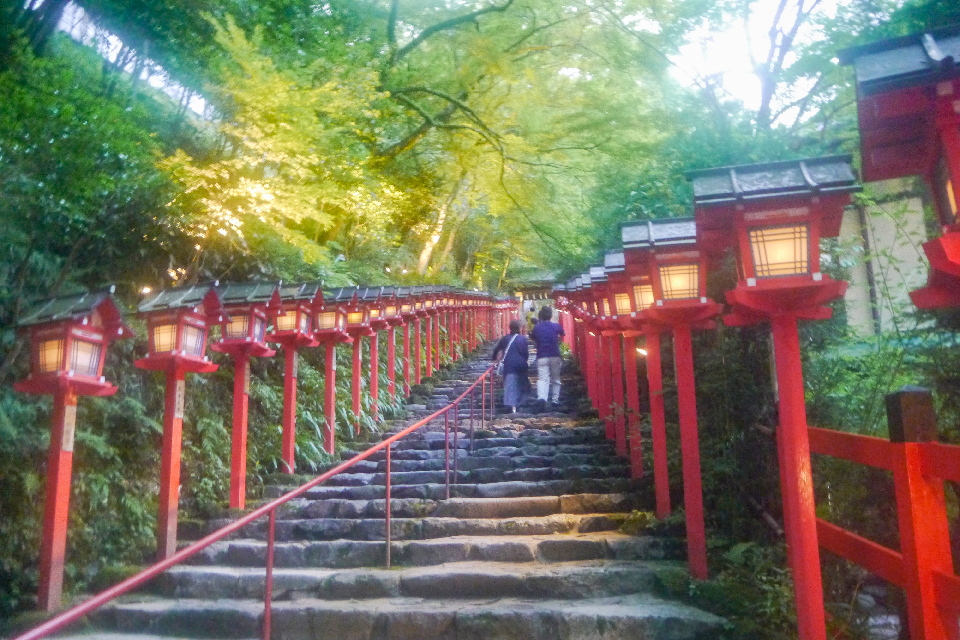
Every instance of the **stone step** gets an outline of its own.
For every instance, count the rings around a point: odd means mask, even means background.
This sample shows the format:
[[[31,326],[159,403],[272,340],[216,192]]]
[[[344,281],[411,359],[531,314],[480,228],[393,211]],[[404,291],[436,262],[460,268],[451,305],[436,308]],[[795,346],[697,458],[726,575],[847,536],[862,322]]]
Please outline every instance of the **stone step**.
[[[547,563],[592,560],[674,560],[683,558],[684,548],[680,540],[605,532],[600,533],[517,536],[464,536],[424,540],[395,541],[391,543],[391,556],[394,564],[400,566],[425,566],[465,561],[504,562],[532,562]],[[379,541],[334,540],[330,541],[278,542],[275,546],[275,566],[285,568],[348,568],[382,566],[385,561],[385,542]],[[267,543],[259,540],[242,539],[214,543],[190,559],[190,565],[213,565],[243,567],[264,567]]]
[[[616,458],[614,445],[593,448],[584,448],[578,451],[562,451],[547,447],[504,447],[475,449],[469,452],[468,447],[461,441],[456,449],[459,457],[467,458],[524,457],[534,457],[552,459],[563,459],[567,456],[573,457],[586,456],[595,460]],[[444,448],[434,449],[410,449],[391,452],[392,461],[405,460],[443,460],[446,454]],[[386,454],[383,450],[372,453],[366,460],[376,462],[385,461]],[[356,453],[342,456],[344,461],[355,457]],[[454,449],[452,445],[449,450],[452,458]],[[578,445],[563,445],[568,447]]]
[[[482,484],[513,481],[532,482],[552,480],[574,480],[586,478],[629,478],[631,469],[628,465],[606,466],[592,466],[588,465],[561,467],[522,468],[510,470],[505,470],[494,468],[481,468],[469,471],[464,470],[454,471],[454,459],[450,459],[450,481],[460,484]],[[430,471],[399,471],[390,473],[392,486],[445,483],[446,474],[444,470]],[[352,474],[339,474],[326,481],[325,486],[356,486],[385,485],[386,473],[354,473]],[[455,466],[459,466],[459,459]]]
[[[627,514],[554,514],[540,517],[499,518],[462,518],[448,517],[406,518],[392,517],[391,522],[391,536],[393,540],[419,540],[468,535],[492,536],[501,535],[538,535],[560,533],[584,533],[617,530],[623,523]],[[385,540],[385,520],[381,518],[359,519],[327,518],[308,519],[285,519],[276,521],[275,540],[280,541],[334,540]],[[267,522],[259,521],[240,529],[235,538],[266,539]],[[213,521],[208,525],[210,533],[228,523]]]
[[[526,563],[458,562],[435,566],[392,569],[371,568],[349,569],[277,569],[274,573],[273,597],[276,601],[305,598],[340,600],[397,597],[412,597],[432,599],[492,597],[496,598],[511,597],[547,599],[564,599],[598,597],[652,592],[656,586],[658,570],[673,574],[684,569],[681,563],[667,561],[642,563],[607,561],[589,561],[547,565]],[[179,566],[170,570],[162,576],[155,590],[156,594],[171,598],[214,599],[262,599],[266,576],[261,568]]]
[[[452,517],[457,518],[504,518],[545,516],[563,513],[572,514],[598,514],[630,511],[637,507],[637,498],[628,494],[574,494],[559,496],[500,498],[453,498],[444,501],[404,498],[399,498],[391,500],[391,515],[396,518]],[[277,520],[286,520],[326,518],[384,518],[386,500],[344,500],[340,499],[316,500],[297,498],[278,508]],[[234,519],[225,516],[211,521],[207,531],[212,532],[214,526],[224,526]]]
[[[419,598],[385,598],[368,600],[334,601],[313,598],[274,602],[271,613],[273,636],[285,640],[563,640],[629,640],[648,639],[693,640],[718,631],[723,622],[720,618],[685,605],[666,601],[648,594],[630,594],[611,597],[533,601],[521,598],[424,600]],[[262,625],[263,603],[253,600],[203,600],[181,599],[118,604],[97,615],[96,620],[102,625],[120,631],[132,630],[200,638],[235,638],[256,636]]]
[[[585,478],[576,480],[510,481],[473,484],[453,484],[453,474],[451,474],[450,497],[498,498],[536,496],[557,496],[576,493],[620,493],[636,491],[650,484],[650,479],[610,478]],[[384,498],[384,485],[350,486],[331,486],[323,485],[309,490],[304,494],[306,498],[316,500],[336,499],[357,500],[374,500]],[[425,484],[403,485],[392,487],[391,494],[393,498],[412,498],[434,500],[446,499],[446,485],[437,483]],[[284,494],[287,489],[277,486],[265,486],[264,497],[271,500]]]
[[[558,454],[554,456],[526,456],[506,457],[474,456],[460,449],[457,458],[459,469],[463,471],[471,471],[479,469],[498,469],[507,470],[550,467],[556,468],[578,466],[593,466],[602,467],[625,464],[624,458],[613,455],[569,454]],[[417,460],[391,458],[391,467],[393,472],[419,471],[442,471],[445,467],[445,459],[441,454],[427,459]],[[376,461],[366,459],[357,462],[343,471],[344,474],[359,473],[383,473],[386,469],[386,459]],[[268,483],[287,486],[298,486],[302,480],[287,478],[278,475],[271,478]]]

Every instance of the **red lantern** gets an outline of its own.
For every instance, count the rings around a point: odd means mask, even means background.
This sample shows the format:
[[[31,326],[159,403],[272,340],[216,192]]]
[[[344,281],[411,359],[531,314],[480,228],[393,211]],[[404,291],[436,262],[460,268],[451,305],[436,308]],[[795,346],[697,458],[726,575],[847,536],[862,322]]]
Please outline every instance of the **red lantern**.
[[[282,418],[282,435],[281,458],[284,464],[282,471],[291,474],[295,471],[296,403],[299,363],[298,349],[304,347],[317,347],[320,343],[314,337],[313,317],[315,309],[322,305],[323,293],[319,283],[281,285],[274,293],[268,307],[272,325],[266,336],[268,341],[280,344],[283,348],[285,361],[284,386],[284,404]]]
[[[245,486],[247,459],[247,445],[248,402],[250,382],[250,358],[255,357],[271,357],[276,353],[266,343],[267,307],[277,289],[277,283],[234,283],[218,286],[217,290],[225,309],[225,315],[221,323],[221,340],[211,345],[212,350],[228,354],[232,357],[235,367],[233,401],[232,445],[231,458],[231,478],[229,502],[231,508],[242,510],[245,506]]]
[[[205,355],[207,333],[210,325],[223,321],[224,310],[215,289],[216,283],[166,289],[140,303],[138,310],[140,316],[147,321],[149,336],[149,351],[147,356],[135,362],[137,368],[166,372],[166,395],[161,463],[158,529],[158,558],[166,559],[176,552],[178,502],[180,478],[181,439],[185,400],[185,376],[187,372],[208,373],[218,369]]]
[[[396,402],[396,327],[406,324],[400,312],[400,303],[398,299],[398,288],[393,286],[381,287],[381,301],[383,305],[383,311],[382,320],[388,332],[388,350],[387,357],[388,391],[392,402]]]
[[[868,182],[917,175],[923,176],[931,190],[943,235],[922,245],[932,267],[927,286],[910,294],[917,307],[932,308],[960,305],[960,132],[960,67],[955,63],[960,45],[960,26],[955,26],[877,42],[841,51],[839,55],[842,64],[853,64],[856,72],[863,175]]]
[[[105,291],[54,298],[44,302],[27,312],[18,324],[30,338],[31,370],[27,378],[14,384],[14,389],[23,393],[53,395],[53,414],[47,470],[45,509],[41,550],[38,603],[43,611],[53,611],[59,608],[61,600],[77,406],[77,395],[108,396],[117,392],[117,387],[107,382],[102,375],[106,351],[112,340],[132,337],[133,333],[123,322],[112,295],[114,291],[113,287]]]
[[[795,585],[800,637],[805,640],[825,638],[824,611],[811,471],[797,320],[829,318],[831,310],[823,304],[843,295],[847,285],[819,272],[819,238],[838,235],[843,208],[850,202],[850,193],[859,189],[848,156],[820,158],[713,169],[691,173],[698,231],[704,245],[715,251],[734,246],[740,275],[737,287],[726,294],[734,312],[724,318],[726,324],[739,325],[769,320],[772,325],[779,395],[780,425],[777,431],[787,540]]]
[[[325,419],[324,450],[331,455],[335,452],[335,443],[336,359],[336,347],[338,343],[352,341],[346,330],[347,303],[337,299],[337,291],[329,295],[319,292],[315,299],[314,314],[315,323],[313,337],[325,347],[324,408]]]

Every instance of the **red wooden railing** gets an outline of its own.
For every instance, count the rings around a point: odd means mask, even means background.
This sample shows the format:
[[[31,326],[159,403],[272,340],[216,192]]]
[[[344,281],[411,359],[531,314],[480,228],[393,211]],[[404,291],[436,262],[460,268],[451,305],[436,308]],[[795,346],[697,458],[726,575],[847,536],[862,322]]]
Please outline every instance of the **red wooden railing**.
[[[931,395],[926,390],[907,388],[886,397],[891,440],[809,427],[810,451],[893,472],[900,540],[900,553],[821,519],[816,519],[819,545],[837,555],[858,564],[887,581],[904,589],[906,595],[909,637],[915,640],[960,640],[960,578],[953,572],[944,486],[945,481],[960,482],[960,447],[936,442],[936,427]]]
[[[450,498],[450,414],[453,413],[454,444],[453,468],[456,485],[459,405],[469,397],[469,421],[470,445],[472,451],[477,387],[480,387],[480,409],[479,416],[481,427],[494,416],[494,377],[492,365],[457,398],[444,407],[299,487],[257,509],[133,576],[50,619],[43,624],[12,640],[36,640],[57,632],[122,595],[127,594],[172,567],[183,562],[205,548],[264,516],[268,516],[266,571],[264,596],[263,639],[270,640],[273,580],[274,539],[277,508],[381,450],[386,450],[385,519],[385,564],[389,569],[391,561],[390,547],[391,543],[390,520],[391,504],[391,445],[439,417],[444,416],[445,446],[446,497]]]

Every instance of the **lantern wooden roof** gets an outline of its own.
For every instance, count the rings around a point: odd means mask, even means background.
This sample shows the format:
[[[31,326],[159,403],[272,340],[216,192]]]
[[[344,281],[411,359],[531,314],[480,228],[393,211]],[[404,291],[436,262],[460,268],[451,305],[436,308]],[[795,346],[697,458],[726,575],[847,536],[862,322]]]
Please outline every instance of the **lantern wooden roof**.
[[[693,218],[647,220],[626,222],[621,224],[621,237],[624,250],[691,244],[696,244],[696,224]]]
[[[604,268],[607,275],[615,274],[624,272],[626,267],[624,251],[618,252],[610,252],[605,254],[604,259]]]
[[[861,134],[862,169],[865,180],[872,181],[927,174],[936,159],[939,145],[936,128],[940,84],[960,78],[960,24],[935,30],[877,42],[844,50],[838,54],[842,64],[852,64],[855,70],[857,85],[859,126]],[[955,101],[956,89],[943,95],[947,101]]]
[[[860,190],[849,154],[825,157],[734,166],[694,171],[687,174],[693,183],[695,207],[705,207],[723,205],[746,201],[837,193],[848,193]]]
[[[204,307],[205,314],[212,321],[219,321],[223,311],[223,306],[216,287],[218,282],[208,283],[162,290],[155,295],[142,301],[138,307],[138,312],[142,314],[168,310],[176,310],[200,306]]]
[[[270,301],[279,284],[275,282],[249,282],[247,283],[230,283],[216,286],[216,290],[224,306],[230,306],[246,304],[265,304]]]
[[[688,172],[687,177],[693,181],[696,222],[696,232],[701,249],[716,255],[735,240],[735,218],[738,211],[757,211],[779,212],[788,217],[808,217],[816,212],[819,222],[819,236],[824,237],[838,236],[844,206],[849,203],[849,194],[861,190],[848,155],[815,158],[734,166]]]
[[[297,283],[281,284],[276,288],[280,301],[312,301],[316,299],[319,294],[322,298],[322,284],[319,282],[311,282],[307,283]]]
[[[960,77],[960,25],[953,25],[902,37],[884,40],[842,50],[837,54],[841,64],[854,66],[856,76],[858,95],[864,97],[920,85],[928,85]]]
[[[16,324],[21,327],[80,320],[96,312],[102,321],[106,333],[118,338],[131,336],[133,331],[123,323],[120,310],[117,305],[113,295],[116,287],[112,286],[105,290],[55,297],[44,301],[31,308]]]

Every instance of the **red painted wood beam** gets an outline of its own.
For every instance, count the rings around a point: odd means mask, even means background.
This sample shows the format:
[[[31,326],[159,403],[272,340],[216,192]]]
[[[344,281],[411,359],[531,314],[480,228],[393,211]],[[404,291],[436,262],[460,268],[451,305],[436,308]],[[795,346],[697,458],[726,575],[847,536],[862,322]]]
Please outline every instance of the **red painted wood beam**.
[[[60,609],[65,559],[65,548],[68,523],[77,401],[77,394],[70,387],[58,389],[53,396],[53,411],[47,469],[44,524],[41,545],[38,605],[42,611],[51,612]]]

